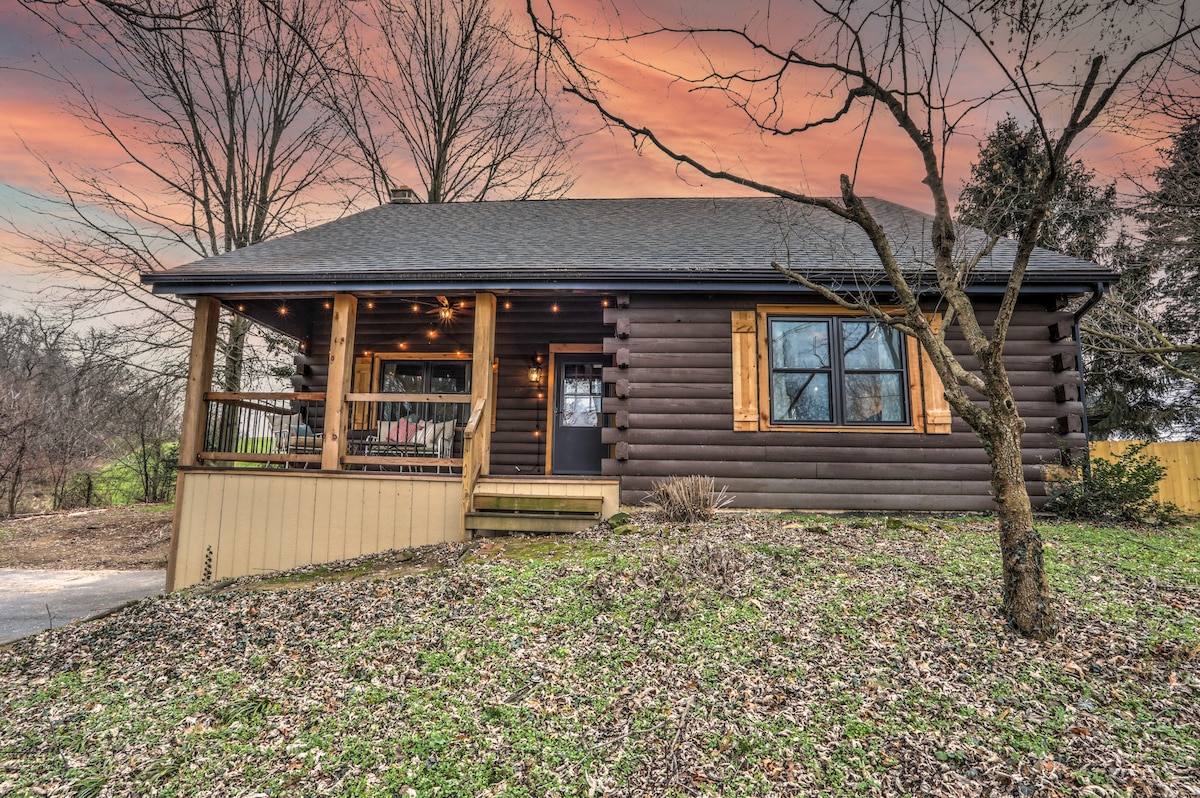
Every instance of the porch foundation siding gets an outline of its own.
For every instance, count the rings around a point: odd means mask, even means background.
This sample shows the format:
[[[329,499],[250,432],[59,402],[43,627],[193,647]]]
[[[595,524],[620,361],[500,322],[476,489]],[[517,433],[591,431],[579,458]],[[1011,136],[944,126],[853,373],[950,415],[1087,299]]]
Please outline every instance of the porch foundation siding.
[[[168,591],[229,578],[267,573],[397,549],[465,540],[459,476],[405,474],[401,475],[236,469],[189,469],[181,472],[180,481],[184,488],[177,507],[179,544],[174,551]]]
[[[632,293],[626,307],[607,308],[604,319],[616,332],[604,342],[614,361],[603,377],[611,387],[602,407],[616,421],[602,432],[604,442],[613,446],[614,455],[604,461],[603,475],[621,479],[621,503],[637,504],[657,481],[672,475],[707,474],[730,493],[735,507],[895,511],[981,511],[993,509],[986,455],[973,431],[954,416],[950,434],[870,431],[734,431],[731,312],[785,301],[783,292],[742,298],[695,295],[676,297],[647,293]],[[1050,325],[1070,326],[1071,314],[1027,299],[1017,307],[1006,349],[1006,362],[1018,405],[1027,423],[1023,455],[1026,480],[1036,506],[1044,501],[1046,469],[1060,463],[1064,449],[1082,449],[1085,438],[1065,420],[1081,413],[1073,340],[1054,340]],[[950,347],[962,355],[969,350],[955,327],[949,332]],[[996,312],[981,300],[980,322],[990,326]],[[975,362],[967,355],[963,363],[970,369]]]

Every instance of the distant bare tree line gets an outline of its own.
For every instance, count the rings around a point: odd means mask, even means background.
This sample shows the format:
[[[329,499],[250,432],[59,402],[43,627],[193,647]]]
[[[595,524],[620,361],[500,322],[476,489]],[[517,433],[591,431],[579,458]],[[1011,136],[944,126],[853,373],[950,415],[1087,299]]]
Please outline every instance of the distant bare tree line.
[[[97,332],[75,332],[68,320],[48,320],[39,314],[15,315],[0,313],[0,514],[11,515],[27,509],[57,509],[88,504],[100,499],[161,501],[170,497],[174,481],[174,442],[178,434],[178,406],[168,380],[150,378],[121,364],[110,353],[111,336]],[[112,495],[95,477],[96,467],[114,462],[121,464],[121,496]],[[40,501],[32,501],[34,491],[45,492]]]

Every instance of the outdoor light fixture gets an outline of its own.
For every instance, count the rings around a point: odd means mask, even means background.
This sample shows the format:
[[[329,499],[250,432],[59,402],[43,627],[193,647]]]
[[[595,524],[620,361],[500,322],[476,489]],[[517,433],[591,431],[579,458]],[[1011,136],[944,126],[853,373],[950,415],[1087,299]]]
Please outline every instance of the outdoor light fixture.
[[[541,365],[542,359],[540,354],[535,354],[531,359],[531,364],[528,372],[529,382],[536,384],[540,384],[543,378],[543,371]]]
[[[438,309],[439,318],[443,321],[448,321],[452,320],[454,312],[452,306],[445,304]]]

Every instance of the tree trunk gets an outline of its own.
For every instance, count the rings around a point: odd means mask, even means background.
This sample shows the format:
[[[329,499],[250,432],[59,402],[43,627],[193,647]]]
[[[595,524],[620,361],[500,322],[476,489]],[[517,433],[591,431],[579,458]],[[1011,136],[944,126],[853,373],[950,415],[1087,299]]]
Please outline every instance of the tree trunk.
[[[223,390],[233,392],[241,391],[244,368],[244,363],[246,340],[252,323],[246,318],[238,315],[230,314],[227,343],[225,350],[225,365],[223,379]]]
[[[992,485],[999,518],[999,536],[1003,567],[1002,611],[1009,625],[1023,636],[1040,640],[1053,636],[1059,628],[1051,605],[1044,567],[1042,541],[1033,524],[1032,509],[1023,473],[1020,440],[1025,424],[1013,410],[990,428],[984,441],[992,468]]]

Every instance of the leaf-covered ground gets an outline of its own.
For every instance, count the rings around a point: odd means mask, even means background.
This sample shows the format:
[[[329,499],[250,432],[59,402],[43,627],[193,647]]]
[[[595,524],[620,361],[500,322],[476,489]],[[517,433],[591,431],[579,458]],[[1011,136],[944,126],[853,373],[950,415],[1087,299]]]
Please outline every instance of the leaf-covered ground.
[[[258,590],[250,579],[220,591],[182,593],[146,602],[102,621],[52,631],[0,652],[0,794],[251,796],[286,795],[783,795],[1200,796],[1200,533],[1194,528],[1154,533],[1066,526],[1044,530],[1064,632],[1048,644],[1012,637],[995,614],[999,575],[992,524],[978,520],[898,522],[731,515],[693,530],[653,528],[620,537],[600,528],[571,539],[494,542],[425,552],[448,565],[424,573],[347,581],[297,576],[290,589]]]
[[[152,570],[166,568],[173,511],[171,505],[131,505],[0,519],[0,567],[57,570]]]

